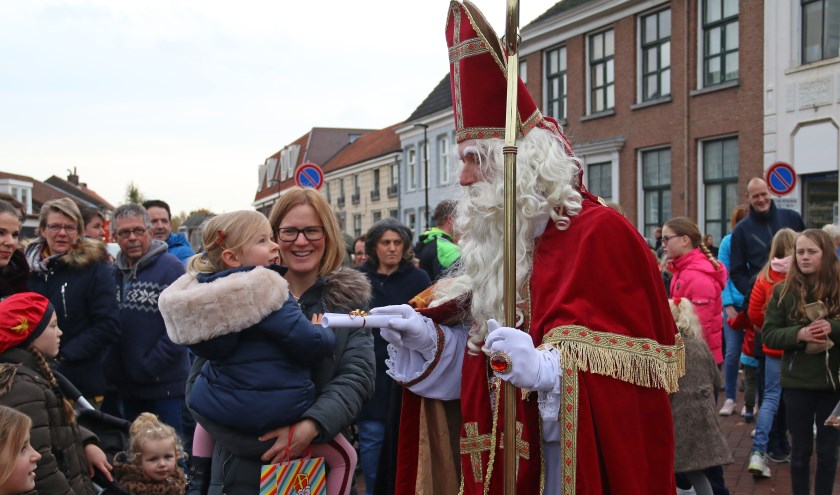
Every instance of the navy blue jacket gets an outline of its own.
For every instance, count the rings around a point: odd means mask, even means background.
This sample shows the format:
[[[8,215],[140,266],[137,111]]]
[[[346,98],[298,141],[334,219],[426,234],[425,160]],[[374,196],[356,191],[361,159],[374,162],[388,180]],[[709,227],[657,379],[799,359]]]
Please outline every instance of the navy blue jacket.
[[[730,278],[740,293],[746,294],[751,287],[751,280],[767,262],[773,236],[783,228],[790,228],[799,233],[806,228],[800,214],[792,210],[777,207],[771,199],[771,206],[767,213],[758,213],[751,206],[748,217],[739,222],[732,233],[730,248]]]
[[[109,382],[117,386],[119,395],[122,399],[143,400],[160,400],[184,397],[186,380],[189,372],[189,360],[187,347],[173,343],[168,337],[165,325],[157,304],[160,293],[185,272],[178,259],[167,252],[166,245],[161,241],[153,240],[149,250],[133,267],[129,267],[123,252],[118,255],[114,271],[120,306],[120,319],[123,331],[120,340],[112,347],[106,366],[109,376]]]
[[[257,324],[239,331],[191,345],[191,349],[199,356],[209,360],[202,368],[191,391],[190,400],[191,407],[210,420],[258,435],[282,426],[298,422],[317,397],[317,391],[312,380],[312,367],[322,358],[331,354],[335,345],[335,334],[319,325],[313,325],[304,315],[294,298],[290,294],[281,307],[272,312]],[[234,273],[251,271],[255,267],[243,267],[210,275],[198,274],[198,283],[211,284]]]
[[[371,307],[378,307],[406,303],[431,285],[431,281],[427,273],[408,262],[403,261],[395,272],[387,275],[378,273],[375,266],[368,262],[359,269],[367,276],[372,288],[372,298]],[[387,349],[388,343],[381,337],[379,328],[371,330],[374,336],[374,350],[376,361],[376,374],[374,395],[364,406],[358,418],[360,420],[369,420],[386,421],[388,405],[394,382],[386,373],[387,368],[385,361],[388,356]]]
[[[119,313],[111,269],[107,262],[107,251],[100,241],[82,240],[64,255],[49,261],[46,273],[30,266],[29,289],[48,298],[55,308],[59,327],[62,331],[58,371],[65,375],[89,400],[106,393],[106,382],[104,368],[104,358],[107,348],[120,337]],[[44,246],[36,240],[26,248],[27,257],[33,256]]]

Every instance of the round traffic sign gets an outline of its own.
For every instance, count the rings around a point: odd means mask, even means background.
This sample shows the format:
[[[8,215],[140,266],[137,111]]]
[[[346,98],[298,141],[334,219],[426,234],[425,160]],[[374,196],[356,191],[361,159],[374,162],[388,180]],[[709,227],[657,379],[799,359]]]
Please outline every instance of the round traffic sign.
[[[774,162],[767,170],[765,177],[770,192],[778,196],[784,196],[792,192],[795,187],[797,178],[794,168],[789,164],[785,162]]]
[[[301,187],[308,188],[313,188],[318,190],[323,186],[324,180],[324,174],[322,169],[315,163],[307,162],[298,167],[294,175],[296,184]]]

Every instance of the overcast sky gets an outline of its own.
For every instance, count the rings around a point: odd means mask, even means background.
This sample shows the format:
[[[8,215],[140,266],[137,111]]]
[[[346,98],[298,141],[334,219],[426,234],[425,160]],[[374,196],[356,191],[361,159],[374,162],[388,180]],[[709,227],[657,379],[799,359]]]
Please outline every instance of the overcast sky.
[[[66,178],[67,170],[76,167],[82,181],[116,205],[122,203],[127,185],[132,179],[146,197],[166,199],[175,212],[206,208],[219,212],[249,208],[255,193],[258,164],[314,126],[382,128],[406,119],[448,71],[444,29],[447,0],[396,0],[212,1],[102,0],[54,1],[29,0],[0,2],[0,170],[46,180],[51,174]],[[499,34],[504,31],[504,0],[475,0]],[[520,0],[522,27],[555,4],[557,0]]]

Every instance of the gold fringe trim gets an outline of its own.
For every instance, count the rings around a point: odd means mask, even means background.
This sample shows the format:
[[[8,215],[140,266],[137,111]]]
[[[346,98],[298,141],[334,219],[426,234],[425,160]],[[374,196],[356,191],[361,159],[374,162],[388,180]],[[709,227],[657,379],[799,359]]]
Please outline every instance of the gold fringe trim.
[[[586,327],[575,325],[565,325],[553,329],[544,336],[541,348],[554,348],[561,352],[561,364],[563,368],[570,368],[573,362],[577,369],[611,377],[648,388],[664,388],[669,394],[678,391],[678,379],[685,374],[685,354],[683,341],[679,333],[675,337],[675,344],[671,346],[663,345],[651,339],[629,337],[613,333],[593,331]]]

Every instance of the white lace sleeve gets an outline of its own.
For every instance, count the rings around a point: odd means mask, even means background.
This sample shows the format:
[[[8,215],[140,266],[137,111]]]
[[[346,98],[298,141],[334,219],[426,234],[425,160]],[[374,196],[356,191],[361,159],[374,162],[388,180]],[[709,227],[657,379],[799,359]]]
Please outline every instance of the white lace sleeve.
[[[451,400],[460,398],[461,370],[468,332],[466,327],[454,327],[438,326],[435,335],[435,353],[430,359],[425,359],[421,353],[392,345],[388,345],[389,356],[386,360],[387,374],[416,394],[425,397],[443,400]]]
[[[551,356],[556,358],[556,366],[551,374],[555,377],[554,387],[550,389],[545,389],[542,391],[538,391],[538,405],[541,418],[545,421],[557,421],[559,417],[562,393],[562,369],[560,365],[560,354],[558,350],[554,349],[550,349],[542,352],[549,352]]]

